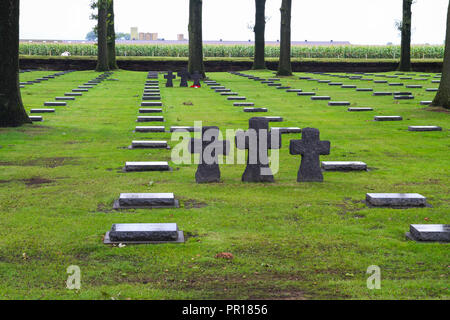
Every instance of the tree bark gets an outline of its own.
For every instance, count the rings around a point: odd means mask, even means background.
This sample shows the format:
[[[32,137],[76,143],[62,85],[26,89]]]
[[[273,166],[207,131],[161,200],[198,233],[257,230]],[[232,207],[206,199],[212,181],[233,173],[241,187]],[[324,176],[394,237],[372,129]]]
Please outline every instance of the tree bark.
[[[412,11],[411,7],[412,7],[413,0],[403,0],[403,15],[401,35],[401,53],[400,62],[398,70],[401,71],[412,71],[411,58],[411,37],[412,15]]]
[[[189,33],[189,59],[188,70],[191,75],[197,70],[204,78],[205,76],[205,72],[203,60],[203,50],[202,27],[202,0],[190,0],[189,5],[189,27],[188,25]]]
[[[116,46],[115,41],[116,43],[115,25],[114,4],[114,0],[109,0],[108,2],[107,19],[107,38],[108,54],[108,58],[109,68],[112,70],[118,69],[116,58]]]
[[[280,49],[280,57],[278,69],[278,75],[283,76],[288,76],[292,75],[291,58],[291,18],[292,0],[282,0],[281,10],[281,26]]]
[[[255,5],[256,9],[254,30],[255,36],[255,45],[254,60],[253,69],[265,69],[265,27],[266,23],[265,18],[265,8],[266,0],[255,0]]]
[[[450,2],[449,4],[447,19],[447,27],[445,45],[445,49],[443,65],[442,75],[440,84],[439,89],[431,105],[432,106],[440,106],[450,110]]]
[[[0,127],[16,127],[31,122],[24,108],[19,87],[19,18],[20,0],[1,0],[0,3]]]
[[[99,0],[98,3],[98,57],[96,71],[101,72],[109,70],[108,55],[107,30],[107,8],[108,0]]]

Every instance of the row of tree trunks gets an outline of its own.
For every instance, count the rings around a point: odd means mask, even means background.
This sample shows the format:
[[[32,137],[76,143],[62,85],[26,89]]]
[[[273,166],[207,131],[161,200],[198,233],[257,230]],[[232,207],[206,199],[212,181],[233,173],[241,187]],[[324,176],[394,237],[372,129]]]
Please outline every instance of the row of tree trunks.
[[[0,127],[15,127],[31,122],[24,108],[20,93],[19,82],[19,20],[20,0],[1,0],[0,3]]]

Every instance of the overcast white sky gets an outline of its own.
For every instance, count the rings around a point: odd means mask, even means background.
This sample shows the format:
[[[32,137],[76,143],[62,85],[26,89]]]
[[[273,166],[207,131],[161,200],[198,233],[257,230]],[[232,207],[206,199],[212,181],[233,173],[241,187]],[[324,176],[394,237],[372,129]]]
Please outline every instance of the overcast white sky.
[[[349,41],[353,44],[384,44],[388,42],[399,43],[400,39],[398,32],[395,28],[395,21],[401,19],[402,9],[402,0],[293,0],[292,25],[292,40],[299,41],[307,40],[312,41]],[[20,39],[48,39],[83,40],[95,23],[89,19],[91,12],[89,6],[90,0],[21,0]],[[188,14],[188,0],[115,0],[116,22],[116,31],[130,33],[130,27],[137,26],[140,32],[158,32],[161,39],[174,40],[178,33],[184,33],[187,38]],[[253,39],[253,34],[246,26],[254,21],[254,0],[203,0],[203,26],[204,40],[246,40]],[[413,7],[413,29],[412,42],[416,44],[443,44],[445,37],[446,19],[449,0],[417,0]],[[266,30],[266,40],[279,40],[280,8],[281,0],[267,0],[266,15],[270,18]]]

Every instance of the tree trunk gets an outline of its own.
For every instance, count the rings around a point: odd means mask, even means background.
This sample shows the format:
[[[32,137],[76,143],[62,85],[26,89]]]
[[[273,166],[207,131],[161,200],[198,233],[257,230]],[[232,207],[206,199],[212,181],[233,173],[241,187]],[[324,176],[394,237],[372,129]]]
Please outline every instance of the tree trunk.
[[[266,25],[265,16],[265,8],[266,0],[255,0],[256,12],[254,31],[255,35],[255,45],[254,60],[253,69],[265,69],[265,23]]]
[[[108,58],[109,68],[112,70],[118,69],[117,63],[116,60],[116,47],[115,43],[116,39],[115,28],[114,2],[113,0],[109,0],[107,14],[107,32]]]
[[[99,0],[98,3],[98,58],[96,70],[100,72],[109,70],[108,55],[107,32],[107,8],[108,0]]]
[[[19,85],[19,18],[20,0],[1,0],[0,3],[0,127],[16,127],[26,123],[31,123],[29,117],[25,111],[21,97]]]
[[[204,66],[203,59],[203,50],[202,27],[202,0],[190,0],[189,5],[189,47],[189,59],[188,70],[191,75],[197,70],[204,78],[205,76]]]
[[[431,105],[432,106],[440,106],[450,110],[450,2],[449,4],[447,19],[447,27],[445,45],[445,50],[443,66],[441,82],[440,83],[439,89]]]
[[[278,69],[278,75],[283,76],[288,76],[292,75],[291,58],[291,18],[292,0],[282,0],[281,10],[281,26],[280,49],[280,57]]]
[[[398,70],[401,71],[412,71],[411,58],[411,36],[412,16],[412,12],[411,8],[412,6],[413,0],[403,0],[403,15],[401,35],[401,55],[400,62]]]

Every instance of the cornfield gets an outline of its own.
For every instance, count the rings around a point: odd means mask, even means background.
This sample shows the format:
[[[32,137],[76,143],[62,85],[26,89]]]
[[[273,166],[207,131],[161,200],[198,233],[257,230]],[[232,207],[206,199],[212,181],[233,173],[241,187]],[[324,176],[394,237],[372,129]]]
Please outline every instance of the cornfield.
[[[400,46],[293,46],[291,52],[292,58],[319,58],[346,59],[350,58],[357,59],[395,59],[400,57]],[[42,44],[20,43],[20,54],[25,55],[58,56],[67,51],[73,56],[97,56],[97,46],[93,44]],[[138,56],[161,57],[188,57],[189,51],[187,45],[131,45],[119,44],[116,46],[117,56]],[[254,47],[250,45],[204,45],[204,57],[252,57],[254,52]],[[412,46],[411,51],[411,58],[416,59],[442,59],[444,55],[444,46],[432,46],[424,45],[422,46]],[[275,58],[279,57],[279,46],[266,46],[266,57],[270,57]]]

